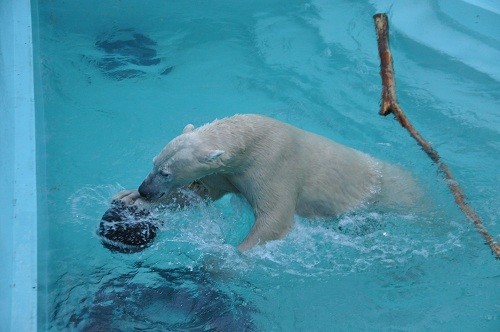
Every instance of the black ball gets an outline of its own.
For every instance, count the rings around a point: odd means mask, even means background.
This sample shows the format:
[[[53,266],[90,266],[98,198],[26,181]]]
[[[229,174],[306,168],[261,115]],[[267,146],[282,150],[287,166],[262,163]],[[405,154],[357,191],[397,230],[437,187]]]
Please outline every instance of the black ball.
[[[104,247],[114,252],[127,253],[134,253],[143,250],[152,244],[156,236],[158,229],[161,224],[158,219],[153,216],[150,211],[146,210],[134,205],[129,205],[120,201],[113,201],[110,208],[103,215],[97,232]]]

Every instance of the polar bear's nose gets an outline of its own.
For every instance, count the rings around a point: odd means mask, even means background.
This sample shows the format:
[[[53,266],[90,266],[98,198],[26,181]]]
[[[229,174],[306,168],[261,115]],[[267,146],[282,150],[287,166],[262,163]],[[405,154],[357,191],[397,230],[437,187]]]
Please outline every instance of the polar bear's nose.
[[[148,198],[148,192],[145,190],[144,181],[139,187],[138,189],[139,193],[142,197]]]
[[[151,190],[151,181],[152,183],[151,175],[148,175],[148,176],[142,183],[139,187],[138,190],[140,195],[143,197],[147,199],[152,197],[153,196]]]

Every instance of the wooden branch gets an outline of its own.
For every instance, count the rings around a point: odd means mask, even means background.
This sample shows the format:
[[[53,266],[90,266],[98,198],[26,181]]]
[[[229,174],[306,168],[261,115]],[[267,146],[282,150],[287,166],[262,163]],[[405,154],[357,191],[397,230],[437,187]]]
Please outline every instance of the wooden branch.
[[[376,29],[379,55],[381,63],[382,93],[381,107],[379,114],[385,116],[391,113],[395,116],[396,120],[405,128],[437,166],[445,179],[457,205],[474,225],[476,229],[483,237],[486,243],[490,246],[491,250],[498,260],[500,258],[500,247],[484,226],[479,216],[470,206],[467,202],[463,191],[451,172],[449,168],[441,159],[438,153],[419,133],[412,125],[399,105],[396,96],[395,82],[391,51],[389,45],[389,39],[388,32],[389,28],[387,14],[380,13],[373,16]]]

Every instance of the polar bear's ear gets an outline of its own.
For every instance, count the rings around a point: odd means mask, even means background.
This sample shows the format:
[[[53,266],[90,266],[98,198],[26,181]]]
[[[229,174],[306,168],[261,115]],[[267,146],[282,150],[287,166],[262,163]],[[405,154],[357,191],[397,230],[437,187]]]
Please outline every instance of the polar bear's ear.
[[[182,133],[184,134],[187,133],[192,132],[195,128],[193,124],[189,124],[184,127],[186,128],[184,128]]]
[[[214,162],[218,158],[225,152],[222,150],[211,150],[206,157],[206,161],[209,162]]]

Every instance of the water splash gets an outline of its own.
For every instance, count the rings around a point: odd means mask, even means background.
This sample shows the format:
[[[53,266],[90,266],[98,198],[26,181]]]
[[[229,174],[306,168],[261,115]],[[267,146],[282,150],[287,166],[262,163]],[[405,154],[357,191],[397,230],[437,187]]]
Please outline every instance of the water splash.
[[[424,257],[445,252],[456,246],[460,246],[460,230],[457,225],[449,225],[439,233],[435,233],[430,225],[437,223],[422,216],[382,213],[364,210],[344,215],[339,218],[326,221],[316,221],[296,217],[296,223],[292,230],[284,239],[270,242],[255,248],[244,254],[240,254],[235,247],[242,239],[253,222],[253,215],[248,204],[240,198],[229,197],[213,204],[200,204],[180,211],[156,210],[156,216],[164,221],[155,243],[141,254],[140,258],[155,261],[162,260],[168,262],[168,267],[179,266],[213,265],[218,269],[238,274],[257,270],[261,273],[271,275],[284,272],[289,274],[309,276],[331,274],[344,275],[354,273],[379,265],[403,264],[416,255]],[[123,189],[120,185],[95,187],[87,186],[77,191],[70,199],[74,223],[97,226],[103,211],[107,210],[112,194]]]

